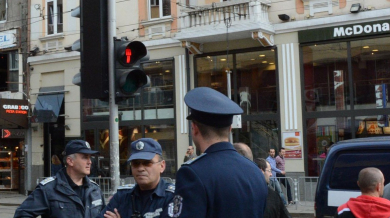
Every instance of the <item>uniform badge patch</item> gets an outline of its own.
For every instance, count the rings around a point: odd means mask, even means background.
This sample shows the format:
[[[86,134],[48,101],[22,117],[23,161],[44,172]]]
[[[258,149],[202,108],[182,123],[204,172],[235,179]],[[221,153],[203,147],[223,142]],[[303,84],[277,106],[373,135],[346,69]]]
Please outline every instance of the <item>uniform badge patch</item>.
[[[45,185],[50,182],[54,181],[56,178],[57,177],[50,177],[48,178],[47,178],[40,182],[41,185]]]
[[[85,141],[85,144],[87,148],[91,149],[90,144],[89,143]]]
[[[140,143],[139,141],[136,145],[136,149],[139,150],[143,150],[144,146],[144,143],[140,141]]]
[[[181,213],[182,209],[183,203],[182,204],[183,199],[180,195],[176,195],[173,199],[173,203],[170,203],[169,206],[168,211],[168,215],[171,217],[179,217]]]

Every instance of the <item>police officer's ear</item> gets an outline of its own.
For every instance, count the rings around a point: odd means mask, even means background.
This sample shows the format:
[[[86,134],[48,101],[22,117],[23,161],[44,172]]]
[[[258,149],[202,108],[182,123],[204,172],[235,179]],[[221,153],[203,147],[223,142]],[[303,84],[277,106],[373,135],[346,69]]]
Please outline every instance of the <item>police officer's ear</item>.
[[[164,172],[166,167],[166,163],[165,160],[162,160],[160,164],[161,165],[160,174]]]

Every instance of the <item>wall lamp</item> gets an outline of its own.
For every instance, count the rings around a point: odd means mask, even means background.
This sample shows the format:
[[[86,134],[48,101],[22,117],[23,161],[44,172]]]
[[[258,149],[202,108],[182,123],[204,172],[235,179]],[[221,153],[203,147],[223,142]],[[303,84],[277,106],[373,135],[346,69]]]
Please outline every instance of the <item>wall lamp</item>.
[[[354,5],[353,3],[350,9],[350,12],[353,13],[358,13],[360,11],[361,7],[360,3],[355,3]]]
[[[70,129],[69,125],[64,125],[64,127],[66,130],[70,130]]]
[[[279,14],[278,16],[280,20],[285,21],[289,21],[290,19],[290,17],[286,14]]]

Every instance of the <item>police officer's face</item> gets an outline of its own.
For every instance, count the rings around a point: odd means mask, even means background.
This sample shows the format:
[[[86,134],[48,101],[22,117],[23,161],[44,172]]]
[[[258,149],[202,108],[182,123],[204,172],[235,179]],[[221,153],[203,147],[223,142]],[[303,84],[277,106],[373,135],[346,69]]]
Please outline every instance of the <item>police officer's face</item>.
[[[78,174],[83,177],[90,174],[91,164],[91,156],[92,155],[88,154],[75,153],[75,159],[73,159],[69,157],[67,161],[68,161],[68,166],[72,168],[72,171]]]
[[[131,163],[132,173],[135,179],[141,190],[150,190],[156,188],[158,184],[160,179],[160,175],[165,169],[165,162],[164,160],[160,161],[158,155],[156,154],[154,158],[151,160],[132,160]]]

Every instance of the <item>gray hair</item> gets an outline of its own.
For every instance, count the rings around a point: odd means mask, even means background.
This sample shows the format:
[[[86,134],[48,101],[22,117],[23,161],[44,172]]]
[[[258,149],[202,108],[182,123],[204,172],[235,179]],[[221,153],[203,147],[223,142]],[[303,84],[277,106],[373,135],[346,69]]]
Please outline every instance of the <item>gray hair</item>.
[[[63,157],[63,164],[64,162],[65,166],[68,166],[67,162],[67,158],[69,157],[73,160],[76,159],[76,154],[71,154]]]

